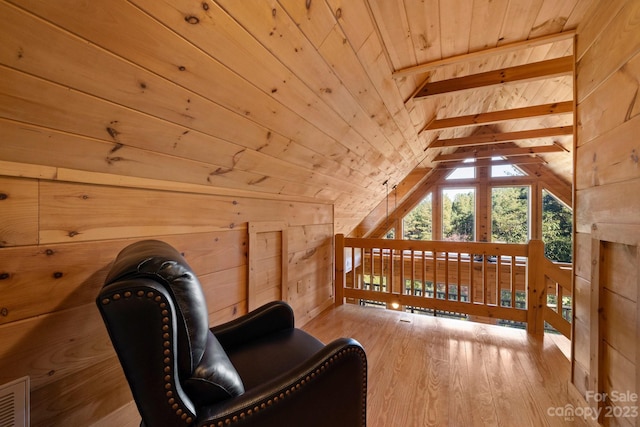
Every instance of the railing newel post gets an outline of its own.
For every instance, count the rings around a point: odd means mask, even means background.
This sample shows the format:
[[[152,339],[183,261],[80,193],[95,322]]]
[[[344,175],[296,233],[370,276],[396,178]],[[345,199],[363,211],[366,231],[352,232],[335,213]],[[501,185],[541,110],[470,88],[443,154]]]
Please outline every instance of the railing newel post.
[[[544,334],[544,322],[543,311],[546,304],[545,300],[546,296],[544,272],[544,243],[540,240],[530,240],[528,246],[527,277],[527,333],[539,335]]]

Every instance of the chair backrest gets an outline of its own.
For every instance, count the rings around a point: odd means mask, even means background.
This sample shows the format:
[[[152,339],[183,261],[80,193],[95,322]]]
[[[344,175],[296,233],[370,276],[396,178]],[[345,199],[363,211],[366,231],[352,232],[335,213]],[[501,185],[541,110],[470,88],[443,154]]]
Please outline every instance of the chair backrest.
[[[208,328],[208,312],[205,298],[199,281],[184,258],[175,248],[164,242],[156,240],[146,240],[131,244],[120,252],[105,280],[106,285],[124,280],[139,279],[148,279],[157,282],[165,287],[170,293],[176,305],[177,338],[178,346],[178,358],[179,374],[183,377],[191,374],[202,358],[206,344]]]
[[[214,335],[209,331],[207,305],[199,281],[180,253],[168,244],[155,240],[147,240],[132,244],[121,251],[106,278],[105,283],[96,301],[101,313],[144,423],[150,426],[165,426],[188,425],[195,421],[198,406],[234,396],[245,392],[241,381]]]

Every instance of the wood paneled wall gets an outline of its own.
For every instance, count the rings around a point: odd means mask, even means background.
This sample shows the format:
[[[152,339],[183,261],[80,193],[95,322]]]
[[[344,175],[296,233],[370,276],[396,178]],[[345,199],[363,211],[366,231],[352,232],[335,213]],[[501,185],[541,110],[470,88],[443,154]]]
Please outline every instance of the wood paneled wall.
[[[103,325],[93,301],[114,256],[128,243],[143,238],[158,238],[169,242],[183,252],[201,280],[208,300],[212,325],[246,313],[247,281],[247,220],[286,220],[291,241],[289,245],[289,298],[302,324],[332,301],[331,237],[333,233],[331,206],[200,194],[8,177],[0,179],[2,218],[0,237],[4,246],[0,251],[0,334],[3,343],[0,352],[0,383],[25,375],[32,377],[32,425],[88,425],[129,402],[131,398]],[[308,287],[297,286],[298,282],[308,283]]]
[[[333,206],[328,205],[123,187],[12,177],[0,177],[0,239],[4,242],[0,254],[0,384],[25,375],[31,376],[32,426],[90,425],[126,405],[129,423],[118,425],[136,425],[137,415],[128,389],[94,301],[114,257],[127,244],[143,238],[155,238],[167,241],[183,252],[201,281],[207,298],[212,325],[237,317],[247,311],[247,221],[282,221],[288,229],[288,299],[293,306],[299,323],[303,324],[333,302],[332,269]]]
[[[637,296],[639,288],[637,239],[633,238],[640,223],[640,172],[639,163],[640,105],[638,101],[640,68],[640,2],[633,0],[620,0],[600,3],[578,28],[577,45],[577,140],[575,177],[576,237],[574,348],[573,355],[573,383],[583,396],[590,392],[638,392],[638,343],[640,339]],[[637,425],[634,417],[606,419],[606,423],[618,425]],[[606,405],[618,405],[622,402],[605,402]]]
[[[156,1],[60,2],[0,1],[0,256],[0,384],[28,374],[31,378],[32,426],[137,426],[140,420],[94,301],[112,260],[123,247],[137,240],[149,238],[165,240],[182,251],[202,282],[209,306],[211,324],[218,324],[247,312],[248,222],[278,222],[286,226],[286,294],[301,326],[334,301],[332,247],[335,219],[333,201],[344,191],[371,198],[362,188],[373,180],[332,160],[339,144],[318,128],[337,120],[336,111],[311,99],[311,92],[222,10],[216,15],[227,20],[223,30],[201,33],[170,6]],[[254,56],[259,54],[269,73],[254,73],[264,80],[248,81],[231,69],[257,69]],[[163,20],[185,25],[193,44],[167,27]],[[282,102],[305,105],[303,116],[314,117],[317,122],[309,123]],[[273,82],[278,74],[277,99],[261,89]],[[238,45],[228,41],[237,36],[236,43],[253,50],[238,56]],[[365,161],[340,146],[356,165]],[[340,178],[353,172],[354,183]],[[390,158],[401,161],[399,153],[390,153]],[[192,3],[203,14],[202,2]],[[381,158],[377,168],[390,161]]]

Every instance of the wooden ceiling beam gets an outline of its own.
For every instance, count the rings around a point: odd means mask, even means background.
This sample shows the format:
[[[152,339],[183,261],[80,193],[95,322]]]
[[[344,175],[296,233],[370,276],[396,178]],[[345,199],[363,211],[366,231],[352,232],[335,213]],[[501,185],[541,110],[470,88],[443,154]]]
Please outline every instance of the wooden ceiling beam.
[[[507,44],[493,48],[482,50],[466,54],[458,55],[443,59],[401,69],[392,73],[392,77],[397,79],[406,77],[411,75],[428,72],[444,66],[478,60],[498,55],[505,54],[534,47],[566,40],[575,36],[575,31],[571,30],[555,34],[548,35],[529,40],[520,41]]]
[[[442,162],[461,161],[467,159],[486,159],[494,157],[503,157],[522,156],[542,153],[563,152],[567,152],[562,146],[555,144],[551,145],[545,145],[529,147],[499,148],[492,148],[483,150],[459,152],[448,154],[440,154],[434,158],[434,162]]]
[[[500,85],[511,83],[526,82],[543,79],[572,74],[574,67],[574,58],[572,55],[528,64],[480,73],[462,77],[432,82],[427,81],[417,90],[413,96],[414,99],[426,98],[426,97],[464,90],[475,89]]]
[[[477,167],[500,166],[512,165],[533,164],[544,164],[547,162],[540,157],[534,156],[516,156],[509,159],[495,161],[489,158],[479,159],[474,162],[455,161],[449,162],[443,162],[439,164],[438,169],[455,169],[461,167]]]
[[[474,135],[466,137],[446,139],[437,139],[429,145],[428,149],[435,148],[458,147],[467,146],[482,145],[503,142],[562,136],[573,134],[573,127],[569,126],[560,126],[562,127],[545,128],[519,131],[500,133],[495,133]]]
[[[441,119],[431,121],[422,131],[441,130],[451,128],[491,124],[508,121],[550,115],[557,115],[571,113],[573,112],[573,101],[565,101],[563,102],[551,103],[507,110],[503,110]]]

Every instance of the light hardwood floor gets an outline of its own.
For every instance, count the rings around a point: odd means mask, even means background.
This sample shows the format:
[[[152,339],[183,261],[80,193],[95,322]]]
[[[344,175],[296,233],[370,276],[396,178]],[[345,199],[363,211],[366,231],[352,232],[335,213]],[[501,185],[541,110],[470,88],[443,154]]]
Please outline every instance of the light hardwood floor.
[[[368,357],[368,427],[468,426],[593,426],[577,416],[572,421],[556,415],[550,416],[549,411],[559,413],[555,408],[571,405],[567,392],[570,368],[570,362],[551,337],[535,338],[527,335],[526,331],[478,323],[349,305],[327,310],[302,328],[326,342],[341,336],[354,337],[364,346]]]

